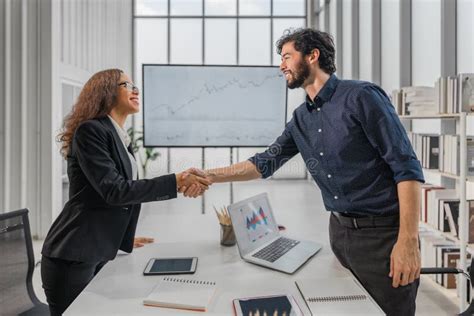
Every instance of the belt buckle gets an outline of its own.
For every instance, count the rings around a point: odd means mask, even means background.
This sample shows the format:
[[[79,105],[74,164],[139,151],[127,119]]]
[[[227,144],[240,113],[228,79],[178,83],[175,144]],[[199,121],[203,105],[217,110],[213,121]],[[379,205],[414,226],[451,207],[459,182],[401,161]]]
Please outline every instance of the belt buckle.
[[[357,218],[352,218],[352,220],[353,224],[356,229],[359,229],[359,227],[357,223]]]

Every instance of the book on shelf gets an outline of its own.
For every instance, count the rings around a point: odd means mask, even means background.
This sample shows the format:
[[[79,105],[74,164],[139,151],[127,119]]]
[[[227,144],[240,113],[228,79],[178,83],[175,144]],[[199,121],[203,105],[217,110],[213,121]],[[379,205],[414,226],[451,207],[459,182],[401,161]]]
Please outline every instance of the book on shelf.
[[[441,135],[440,138],[440,148],[441,156],[440,171],[456,175],[460,175],[460,138],[456,135]],[[474,137],[467,137],[466,160],[467,176],[474,176]]]
[[[456,108],[456,96],[457,92],[456,90],[457,82],[457,78],[453,76],[449,76],[448,78],[447,76],[447,98],[446,96],[447,102],[447,113],[456,113],[458,112]]]
[[[467,147],[466,152],[467,150],[467,155],[466,159],[467,161],[467,175],[470,176],[474,176],[474,137],[468,137],[467,140]]]
[[[474,112],[474,74],[470,73],[460,73],[456,76],[440,77],[435,82],[435,103],[440,114],[448,114],[464,112]]]
[[[459,204],[459,200],[452,200],[440,199],[438,208],[439,212],[438,223],[437,229],[442,232],[446,232],[447,233],[452,231],[451,228],[450,215],[447,210],[448,209],[450,208],[450,204],[457,205]],[[454,233],[453,236],[457,236]]]
[[[458,236],[458,230],[459,208],[459,204],[460,204],[459,200],[457,201],[451,201],[447,202],[444,204],[444,208],[448,221],[450,233],[454,236]]]
[[[420,214],[420,221],[425,222],[426,224],[428,215],[427,216],[428,210],[428,193],[432,190],[439,190],[446,189],[443,187],[430,184],[423,184],[421,189],[422,193],[421,205]]]
[[[460,138],[456,135],[427,135],[410,132],[407,135],[413,149],[423,168],[435,170],[455,176],[460,176]],[[474,176],[474,137],[469,135],[466,139],[467,146],[466,151],[466,166],[467,176]]]
[[[454,245],[449,245],[441,246],[436,248],[437,255],[436,262],[436,267],[447,267],[447,263],[445,261],[445,256],[449,253],[455,253],[459,254],[460,253],[459,246],[452,244]],[[439,284],[447,288],[447,286],[445,283],[444,275],[442,274],[436,274],[435,277],[435,281]]]
[[[440,151],[439,144],[439,136],[422,136],[422,150],[421,159],[422,167],[428,169],[439,169],[439,155]]]
[[[459,245],[450,240],[438,235],[432,231],[427,231],[422,229],[420,232],[420,241],[421,263],[421,267],[452,267],[459,268],[459,262],[460,250]],[[440,285],[449,288],[456,288],[458,283],[457,275],[451,274],[431,274],[427,276]],[[466,265],[469,266],[471,255],[467,253],[467,259],[469,263]]]
[[[161,279],[152,291],[143,301],[143,305],[150,306],[200,311],[206,311],[215,292],[216,288],[216,283],[212,281],[207,281],[188,278],[166,277]]]
[[[404,87],[400,90],[402,94],[401,101],[401,115],[432,115],[438,113],[435,102],[434,87],[416,86],[410,87]]]
[[[413,102],[424,101],[432,101],[434,100],[435,90],[434,92],[434,87],[426,86],[410,86],[406,87],[403,87],[402,89],[405,96],[405,102],[409,103]]]
[[[450,246],[454,245],[454,242],[448,239],[433,232],[428,232],[428,233],[420,235],[420,243],[421,265],[423,267],[437,267],[437,247],[443,247]],[[436,275],[431,274],[427,276],[436,281]]]
[[[458,261],[460,257],[460,253],[459,251],[457,252],[449,252],[444,254],[444,266],[448,268],[457,268],[457,261]],[[454,274],[446,274],[444,275],[443,276],[443,286],[447,288],[448,289],[452,289],[456,288],[456,279]]]
[[[458,75],[459,91],[459,104],[458,106],[461,111],[466,112],[474,112],[474,73],[462,73]]]
[[[460,73],[456,76],[440,77],[434,82],[434,87],[416,86],[404,87],[400,89],[393,90],[391,95],[392,101],[399,115],[411,115],[416,116],[444,114],[451,114],[463,112],[474,112],[474,73]]]
[[[427,137],[428,143],[428,166],[426,166],[430,169],[438,169],[439,167],[439,137],[437,136],[429,136]]]
[[[402,115],[402,108],[403,104],[402,102],[403,100],[402,95],[402,91],[397,89],[396,89],[392,91],[391,96],[391,101],[397,113],[397,114]]]
[[[424,184],[421,189],[422,195],[421,201],[420,220],[422,222],[426,222],[431,228],[453,237],[458,237],[459,229],[459,213],[460,201],[457,195],[457,191],[452,189],[447,190],[442,187],[436,186],[429,184]],[[474,200],[467,200],[466,205],[469,221],[467,226],[468,232],[468,243],[474,243]]]
[[[415,102],[409,103],[406,107],[406,111],[408,115],[417,116],[421,116],[425,115],[427,116],[432,115],[436,115],[437,113],[436,111],[434,102],[430,102],[424,101],[426,102]]]
[[[468,200],[467,203],[468,212],[469,220],[468,229],[469,227],[468,239],[468,243],[474,243],[474,200]]]
[[[460,274],[443,274],[442,286],[448,289],[457,289],[457,296],[461,298],[460,291],[460,287],[458,287],[459,282],[461,278],[465,278],[465,276]],[[460,252],[458,248],[458,251],[447,252],[444,254],[443,267],[450,268],[460,268]],[[467,280],[467,287],[466,296],[467,302],[470,302],[470,288],[471,288],[469,280]],[[468,253],[466,259],[466,267],[469,267],[472,259],[471,254]]]
[[[426,219],[428,224],[432,227],[438,229],[439,225],[438,224],[440,209],[440,200],[459,200],[459,196],[458,192],[454,189],[443,189],[441,190],[432,190],[428,192],[427,203],[426,208],[427,206],[427,217]]]
[[[437,81],[435,83],[435,104],[437,105],[438,109],[438,113],[447,113],[447,105],[446,94],[447,82],[445,77],[439,77]]]
[[[454,190],[444,190],[440,188],[435,188],[435,190],[440,190],[436,193],[431,193],[430,200],[427,205],[428,209],[428,224],[435,229],[448,234],[453,237],[459,237],[459,214],[460,200],[457,198],[449,198],[449,196],[455,196],[448,192]],[[469,221],[467,226],[468,230],[468,243],[474,243],[474,200],[467,200],[466,203]],[[434,188],[422,188],[422,192],[425,192],[425,196],[429,194],[426,191]],[[433,210],[429,209],[437,202],[437,207],[433,207]],[[437,216],[437,222],[433,221],[436,214]]]
[[[414,151],[423,168],[428,169],[439,169],[440,165],[440,154],[442,153],[440,150],[440,135],[425,135],[414,133],[407,133],[408,137],[412,145]]]

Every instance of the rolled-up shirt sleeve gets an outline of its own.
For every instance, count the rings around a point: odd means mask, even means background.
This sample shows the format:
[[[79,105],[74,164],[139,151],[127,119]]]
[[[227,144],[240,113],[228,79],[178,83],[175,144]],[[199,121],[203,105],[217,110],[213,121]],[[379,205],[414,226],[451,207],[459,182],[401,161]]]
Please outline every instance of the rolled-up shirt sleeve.
[[[396,183],[408,180],[415,180],[424,183],[424,179],[421,165],[413,149],[405,131],[389,99],[381,89],[374,85],[370,85],[361,89],[358,95],[358,110],[356,114],[367,137],[372,145],[379,153],[382,158],[390,167],[394,175],[394,179]]]
[[[294,156],[299,153],[299,151],[290,132],[292,121],[290,121],[286,126],[283,132],[264,152],[258,153],[252,157],[251,156],[248,160],[254,164],[262,176],[262,178],[268,178]]]

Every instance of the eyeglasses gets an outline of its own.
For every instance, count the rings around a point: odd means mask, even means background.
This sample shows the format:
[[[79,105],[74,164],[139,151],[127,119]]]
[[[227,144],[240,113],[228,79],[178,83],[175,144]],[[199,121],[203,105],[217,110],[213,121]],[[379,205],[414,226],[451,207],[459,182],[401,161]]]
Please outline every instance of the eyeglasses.
[[[128,91],[137,93],[138,95],[139,91],[139,88],[133,84],[129,82],[122,82],[117,85],[119,86],[124,86]]]

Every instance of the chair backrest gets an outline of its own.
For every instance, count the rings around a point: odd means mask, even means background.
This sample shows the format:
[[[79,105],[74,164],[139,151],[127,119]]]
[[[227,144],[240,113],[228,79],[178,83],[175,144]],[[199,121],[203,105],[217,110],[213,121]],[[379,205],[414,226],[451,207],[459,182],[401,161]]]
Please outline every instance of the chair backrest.
[[[31,308],[39,303],[32,286],[32,278],[34,267],[34,257],[27,209],[14,211],[0,214],[0,310],[7,315],[19,314]]]

